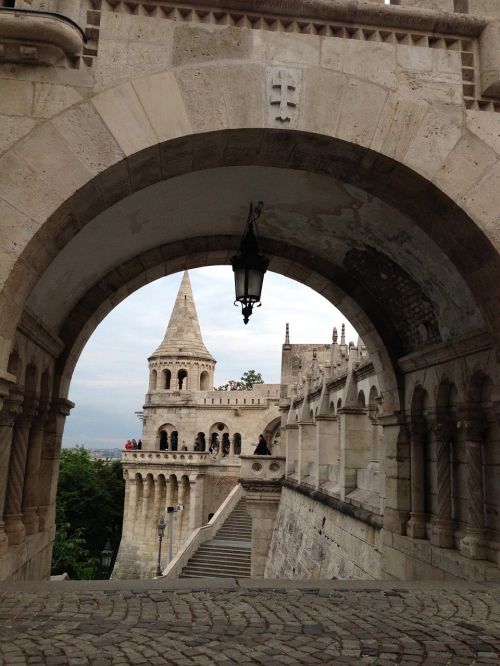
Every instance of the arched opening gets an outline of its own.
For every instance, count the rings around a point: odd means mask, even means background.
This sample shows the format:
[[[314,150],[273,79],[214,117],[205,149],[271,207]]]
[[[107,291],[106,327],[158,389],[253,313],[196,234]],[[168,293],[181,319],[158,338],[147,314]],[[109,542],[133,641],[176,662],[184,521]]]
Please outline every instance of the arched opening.
[[[222,456],[225,457],[229,455],[231,450],[231,445],[229,435],[227,432],[223,434],[222,439]]]
[[[197,451],[205,451],[206,449],[206,444],[205,433],[203,432],[198,432],[198,433],[195,440],[195,445],[194,450]]]
[[[167,390],[170,390],[171,386],[171,371],[168,369],[164,369],[163,372],[163,388]]]
[[[241,434],[239,433],[234,433],[233,438],[233,449],[234,455],[239,455],[241,454],[242,446],[242,441]]]
[[[200,390],[208,390],[210,389],[209,380],[209,374],[207,371],[203,371],[200,376]]]
[[[177,451],[178,449],[178,433],[175,429],[171,434],[170,438],[171,442],[171,450],[173,451]]]
[[[159,448],[162,452],[163,451],[168,449],[168,434],[165,430],[161,430],[160,433]]]
[[[213,140],[215,146],[245,139],[247,146],[266,146],[265,154],[259,154],[258,165],[234,163],[231,150],[210,150],[201,172],[175,173],[176,151],[183,150],[183,138],[160,145],[162,164],[172,164],[171,180],[145,176],[135,192],[129,176],[122,200],[113,199],[106,183],[107,171],[99,175],[99,201],[91,201],[78,226],[78,238],[71,230],[73,211],[78,209],[76,194],[64,203],[47,226],[47,235],[66,239],[61,261],[50,263],[55,255],[42,254],[44,233],[32,241],[28,256],[50,257],[40,261],[40,279],[19,296],[20,308],[24,304],[57,335],[63,346],[55,365],[54,399],[66,400],[74,364],[97,321],[131,290],[169,269],[168,259],[187,266],[220,261],[236,249],[239,239],[232,226],[251,195],[248,183],[266,199],[268,221],[261,243],[274,269],[309,283],[341,307],[362,335],[379,376],[387,415],[400,411],[404,382],[397,360],[422,352],[422,345],[439,344],[486,327],[495,336],[495,309],[483,293],[484,287],[472,277],[470,253],[464,248],[474,246],[476,263],[487,267],[496,286],[499,264],[487,239],[458,207],[429,182],[404,165],[353,143],[302,132],[229,130],[190,137],[188,153],[198,155],[202,141]],[[194,190],[201,193],[195,205],[203,210],[196,216],[186,195],[170,216],[168,225],[155,225],[165,211],[164,201]],[[91,272],[79,256],[83,237],[90,248],[97,247],[98,229],[100,243],[111,250]],[[400,480],[388,487],[393,512],[403,511]],[[118,259],[108,238],[117,237],[117,228],[123,229],[124,247],[131,248]],[[2,334],[9,340],[22,311],[13,309],[12,325],[6,318]],[[215,224],[210,212],[213,192],[224,204]],[[139,208],[150,222],[137,235],[135,213]],[[155,156],[158,145],[130,157],[139,160]],[[72,265],[75,277],[61,278],[60,265]],[[360,224],[352,225],[348,215],[338,216],[339,205],[343,211],[355,212]],[[181,225],[192,218],[197,220],[196,228]],[[412,239],[403,249],[398,239],[407,237]],[[58,298],[50,300],[55,285],[59,285]],[[450,218],[457,233],[448,234]],[[461,522],[459,503],[453,513]],[[177,376],[178,389],[188,388]],[[315,190],[314,201],[303,194]],[[182,228],[179,239],[170,232]],[[285,139],[289,149],[279,151]],[[225,433],[210,432],[211,439]],[[133,171],[132,158],[125,165]]]
[[[185,390],[187,387],[187,380],[188,374],[186,370],[182,369],[178,371],[177,376],[178,389],[181,390]]]
[[[157,386],[157,372],[155,369],[151,370],[150,375],[149,390],[152,391],[156,390]]]

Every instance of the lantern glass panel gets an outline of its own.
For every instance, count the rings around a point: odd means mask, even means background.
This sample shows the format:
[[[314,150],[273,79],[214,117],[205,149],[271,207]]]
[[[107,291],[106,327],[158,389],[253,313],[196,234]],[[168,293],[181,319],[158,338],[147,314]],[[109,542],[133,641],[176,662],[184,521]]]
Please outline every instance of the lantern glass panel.
[[[246,272],[244,268],[237,268],[234,272],[236,301],[242,298],[245,296],[245,274]]]
[[[250,269],[248,272],[248,295],[253,299],[251,300],[260,301],[263,281],[264,276],[264,272],[261,270]]]

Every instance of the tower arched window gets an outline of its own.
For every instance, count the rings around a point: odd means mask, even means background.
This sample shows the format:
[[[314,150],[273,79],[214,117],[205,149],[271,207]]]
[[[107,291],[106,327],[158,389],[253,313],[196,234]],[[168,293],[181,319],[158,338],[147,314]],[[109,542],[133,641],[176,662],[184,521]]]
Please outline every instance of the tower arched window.
[[[178,377],[178,386],[179,390],[183,390],[187,388],[187,380],[188,374],[186,370],[182,369],[178,371],[177,379]]]
[[[161,451],[167,450],[168,448],[168,435],[166,431],[162,430],[160,433],[160,440],[159,447]]]
[[[200,376],[200,390],[209,390],[209,374],[207,371],[203,371]]]
[[[178,449],[178,432],[174,430],[171,434],[171,450],[173,451],[177,451]]]
[[[163,372],[163,379],[164,377],[163,385],[164,389],[170,389],[171,383],[171,371],[167,369],[166,368]]]
[[[235,433],[233,437],[233,451],[235,455],[240,455],[241,453],[241,445],[242,441],[240,433]]]
[[[152,391],[156,390],[157,386],[157,370],[153,369],[150,374],[150,391]]]

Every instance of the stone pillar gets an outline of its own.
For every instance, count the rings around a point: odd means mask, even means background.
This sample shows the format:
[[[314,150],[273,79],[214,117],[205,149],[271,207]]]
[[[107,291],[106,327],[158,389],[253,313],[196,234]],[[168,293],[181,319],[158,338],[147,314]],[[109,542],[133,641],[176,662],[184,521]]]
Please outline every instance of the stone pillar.
[[[477,417],[460,420],[458,424],[458,435],[465,441],[466,463],[466,484],[467,496],[466,533],[460,543],[460,551],[463,555],[472,559],[484,559],[486,555],[486,546],[483,466],[483,443],[486,424]]]
[[[443,548],[450,548],[454,546],[453,537],[452,504],[451,491],[450,423],[434,423],[430,430],[431,442],[435,452],[436,503],[436,513],[432,520],[431,531],[431,544]]]
[[[371,451],[371,431],[366,430],[366,424],[367,418],[365,409],[347,407],[339,409],[339,417],[341,420],[341,438],[340,445],[341,457],[340,482],[341,498],[343,499],[357,487],[357,470],[367,468]]]
[[[153,494],[154,492],[154,483],[151,476],[147,475],[145,479],[143,479],[143,484],[142,507],[140,521],[140,532],[145,540],[146,540],[151,522],[151,511],[154,498]]]
[[[309,471],[310,463],[314,462],[316,457],[315,444],[316,446],[315,433],[315,424],[311,421],[302,421],[298,423],[299,432],[298,443],[298,464],[297,473],[299,484],[303,481],[305,477],[309,477]]]
[[[27,535],[37,534],[39,526],[38,508],[39,502],[39,482],[42,447],[45,427],[48,419],[48,402],[44,402],[39,405],[38,413],[32,424],[29,435],[24,487],[22,505],[23,521]]]
[[[125,534],[128,526],[129,521],[130,499],[130,491],[131,485],[129,477],[128,469],[123,469],[123,477],[125,482],[124,497],[124,509],[123,520],[122,533]]]
[[[39,531],[55,530],[55,505],[59,472],[60,453],[65,420],[75,404],[63,398],[59,398],[53,401],[51,405],[43,439],[40,468],[39,485],[39,507],[38,511],[39,525]]]
[[[204,490],[205,476],[199,475],[194,479],[190,479],[190,496],[189,519],[189,534],[195,529],[202,526],[204,524],[203,513],[203,506]]]
[[[8,549],[8,539],[5,530],[5,524],[3,519],[5,506],[5,502],[9,475],[9,467],[15,419],[19,412],[21,403],[21,396],[17,394],[15,397],[3,399],[3,408],[0,414],[0,556],[6,553]]]
[[[36,413],[38,401],[26,397],[23,403],[21,413],[16,417],[12,440],[12,447],[10,459],[8,480],[4,515],[5,529],[10,545],[18,545],[25,541],[26,532],[22,517],[22,505],[30,428]]]
[[[295,473],[297,468],[298,453],[299,427],[295,424],[287,424],[284,429],[286,440],[286,474],[289,475]]]
[[[379,419],[383,427],[385,455],[384,463],[385,483],[385,495],[383,511],[384,519],[384,529],[394,533],[404,535],[406,531],[406,524],[409,519],[410,509],[410,448],[409,435],[405,424],[399,415],[381,415]]]
[[[427,516],[425,512],[425,476],[424,472],[425,458],[424,460],[426,429],[425,422],[422,421],[417,423],[413,423],[410,428],[411,466],[411,516],[407,526],[407,535],[416,538],[426,538],[426,528]]]
[[[252,520],[251,574],[251,578],[263,578],[273,531],[281,494],[281,485],[279,481],[253,481],[242,479],[241,482],[246,492],[246,508]]]
[[[338,432],[337,417],[333,416],[318,416],[316,422],[317,477],[316,482],[317,487],[328,480],[329,476],[329,468],[331,464],[337,464],[338,452],[335,445],[338,439],[336,435]]]

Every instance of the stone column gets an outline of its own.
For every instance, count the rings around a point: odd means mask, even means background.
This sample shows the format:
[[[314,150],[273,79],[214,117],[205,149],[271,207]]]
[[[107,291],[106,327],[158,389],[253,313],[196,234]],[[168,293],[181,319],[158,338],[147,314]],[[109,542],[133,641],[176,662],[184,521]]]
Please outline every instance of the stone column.
[[[3,399],[3,408],[0,414],[0,556],[6,553],[8,549],[8,539],[5,530],[5,524],[3,519],[5,506],[5,502],[9,475],[9,467],[15,419],[19,412],[21,403],[21,396],[16,394],[15,397]]]
[[[338,415],[341,421],[341,439],[340,444],[341,458],[340,477],[341,481],[340,485],[341,497],[343,499],[357,487],[357,473],[358,469],[364,469],[368,467],[371,450],[371,431],[366,430],[366,424],[367,418],[365,409],[345,407],[339,410]]]
[[[75,404],[61,397],[52,402],[43,438],[40,468],[39,485],[39,503],[38,515],[40,532],[50,530],[55,531],[55,505],[58,481],[61,444],[65,421]]]
[[[454,546],[453,533],[451,487],[450,423],[434,423],[430,430],[432,444],[435,451],[436,502],[436,513],[432,520],[431,531],[431,544],[443,548],[450,548]]]
[[[411,467],[411,510],[410,519],[407,525],[407,535],[416,538],[426,538],[426,528],[427,516],[425,512],[425,480],[424,467],[425,463],[424,456],[424,450],[426,431],[425,422],[421,422],[413,423],[410,427]]]
[[[263,578],[273,531],[281,494],[281,482],[261,481],[253,481],[242,479],[241,482],[246,492],[246,504],[247,510],[252,520],[251,572],[251,578]]]
[[[190,496],[189,519],[189,532],[191,532],[204,524],[203,515],[203,506],[204,488],[205,476],[199,475],[194,479],[190,479]]]
[[[382,415],[378,418],[383,427],[385,455],[384,465],[385,481],[385,497],[383,510],[384,520],[384,529],[394,533],[404,535],[406,531],[406,524],[409,519],[410,507],[410,445],[407,427],[399,415]]]
[[[460,551],[463,555],[472,559],[484,559],[486,555],[486,546],[483,466],[483,446],[486,424],[477,417],[460,420],[458,424],[458,434],[465,441],[466,463],[466,487],[468,504],[466,518],[466,533],[460,543]]]
[[[38,401],[30,398],[24,398],[22,410],[15,420],[9,468],[9,476],[6,495],[4,517],[6,534],[11,545],[18,545],[25,541],[26,532],[22,517],[22,503],[24,487],[29,436],[31,425],[36,414]]]
[[[39,405],[38,413],[32,424],[29,435],[24,487],[22,505],[23,520],[27,535],[37,534],[39,526],[39,518],[37,513],[39,501],[39,484],[40,466],[44,433],[45,428],[48,418],[48,402],[44,402]]]
[[[298,447],[299,427],[295,424],[287,424],[284,429],[286,440],[286,474],[290,475],[297,471]]]
[[[298,447],[298,467],[297,472],[299,484],[303,481],[305,477],[309,476],[310,463],[314,463],[316,457],[315,444],[316,446],[315,433],[315,425],[313,421],[301,421],[297,423],[299,428]]]
[[[330,465],[337,463],[338,455],[335,445],[337,440],[336,435],[338,432],[337,416],[318,416],[316,420],[316,440],[317,462],[317,475],[316,486],[318,487],[323,483],[328,480]]]

